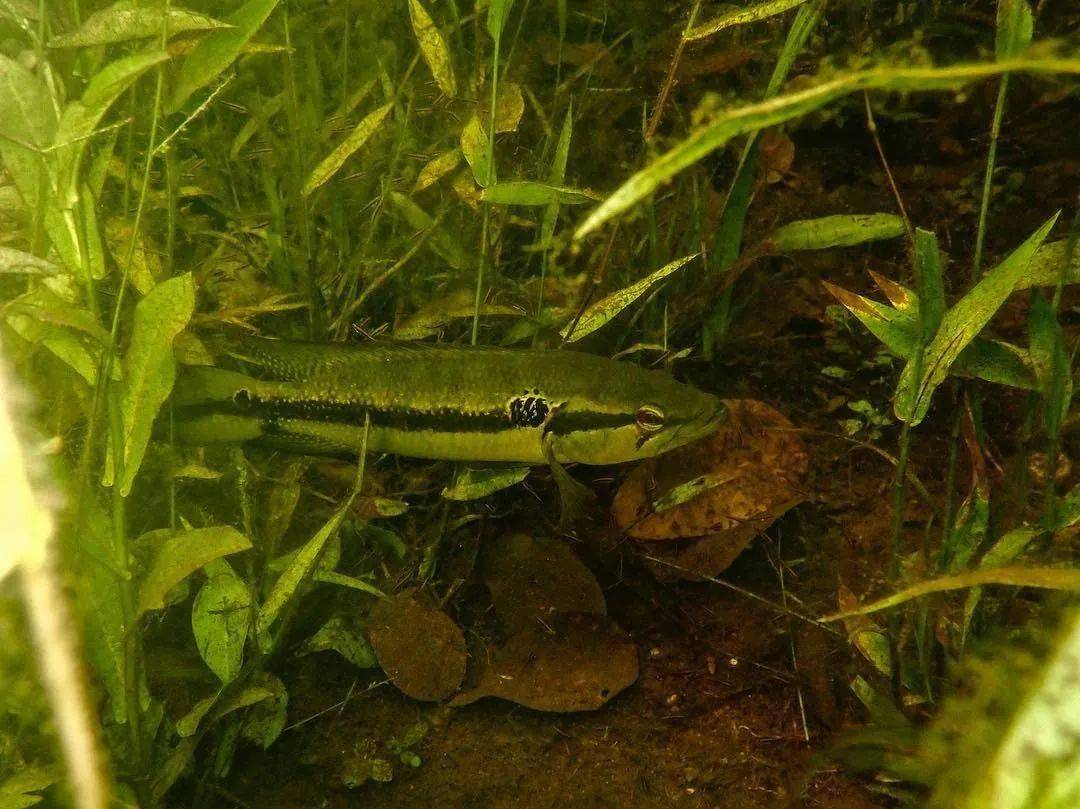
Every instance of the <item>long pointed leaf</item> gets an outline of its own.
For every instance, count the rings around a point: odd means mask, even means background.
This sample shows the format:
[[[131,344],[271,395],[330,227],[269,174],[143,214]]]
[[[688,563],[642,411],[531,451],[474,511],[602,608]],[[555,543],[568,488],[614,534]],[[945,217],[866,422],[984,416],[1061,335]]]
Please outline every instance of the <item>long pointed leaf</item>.
[[[933,392],[946,378],[954,362],[994,315],[1016,287],[1019,280],[1026,272],[1029,261],[1057,220],[1056,214],[998,266],[990,272],[963,298],[944,315],[940,328],[926,349],[922,364],[910,361],[902,373],[898,385],[894,407],[897,417],[914,425],[922,421],[928,410]]]
[[[864,90],[930,91],[951,89],[1008,72],[1080,74],[1080,57],[1052,58],[1018,58],[992,63],[964,63],[946,67],[881,67],[845,74],[808,88],[722,113],[713,121],[695,130],[682,142],[631,177],[612,193],[577,229],[575,238],[580,239],[648,197],[673,177],[738,135],[776,125],[809,113],[847,95]]]

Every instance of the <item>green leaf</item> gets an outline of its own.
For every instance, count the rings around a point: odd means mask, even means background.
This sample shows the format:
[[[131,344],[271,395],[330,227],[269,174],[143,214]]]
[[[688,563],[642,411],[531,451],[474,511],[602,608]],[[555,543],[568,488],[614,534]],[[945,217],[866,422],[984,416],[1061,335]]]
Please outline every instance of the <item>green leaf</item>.
[[[252,543],[246,536],[230,526],[216,526],[205,528],[167,532],[139,586],[137,615],[141,615],[150,610],[163,609],[168,592],[194,572],[217,559],[230,554],[249,549]]]
[[[244,721],[241,731],[243,737],[265,749],[273,743],[284,729],[287,713],[288,696],[283,682],[273,675],[264,672],[257,676],[254,685],[264,688],[272,692],[273,698],[259,703]]]
[[[296,595],[301,585],[311,578],[327,545],[336,534],[352,502],[351,497],[348,502],[338,509],[310,540],[293,555],[285,569],[275,582],[259,612],[256,626],[257,638],[264,649],[269,640],[269,631],[285,607]]]
[[[418,232],[430,230],[425,243],[453,269],[461,270],[467,266],[469,260],[465,250],[447,230],[435,224],[435,220],[407,196],[393,190],[389,195],[390,201],[408,224]]]
[[[507,19],[513,6],[514,0],[491,0],[489,5],[486,25],[488,33],[494,41],[498,42],[501,38],[502,33]]]
[[[597,200],[598,196],[591,191],[550,185],[544,183],[529,181],[512,181],[492,185],[481,192],[481,199],[489,203],[528,206],[545,206],[556,203],[570,205],[575,205]]]
[[[991,63],[963,63],[947,67],[885,66],[842,74],[811,87],[724,112],[708,123],[695,129],[686,139],[633,175],[611,194],[576,230],[575,239],[582,238],[651,195],[674,176],[737,136],[782,123],[809,113],[850,94],[866,90],[933,91],[952,89],[1008,72],[1021,72],[1037,74],[1080,74],[1080,57],[1020,58]]]
[[[456,96],[457,86],[451,56],[445,40],[420,0],[409,0],[409,10],[411,23],[425,61],[430,69],[441,91],[448,96]]]
[[[449,500],[460,501],[477,500],[521,482],[526,478],[530,470],[529,466],[510,466],[474,469],[466,468],[459,472],[450,486],[443,489],[442,497]]]
[[[252,602],[250,589],[236,574],[226,561],[207,566],[208,579],[195,598],[192,610],[191,621],[197,647],[202,658],[223,683],[231,682],[241,670],[245,645],[252,618]]]
[[[36,275],[43,276],[55,275],[61,270],[56,265],[46,260],[17,249],[5,247],[0,247],[0,274]]]
[[[192,277],[190,273],[163,281],[135,305],[131,340],[123,361],[123,379],[120,404],[124,438],[122,476],[118,482],[122,496],[127,496],[141,464],[157,412],[171,391],[175,375],[175,363],[172,352],[172,342],[176,335],[186,327],[194,308],[194,286]]]
[[[0,53],[0,155],[28,209],[34,210],[38,203],[41,156],[40,151],[53,143],[57,122],[56,110],[50,92],[42,81],[20,63]]]
[[[331,570],[326,570],[321,568],[316,571],[313,577],[318,582],[336,585],[360,591],[378,598],[387,598],[383,591],[363,580]]]
[[[573,105],[570,101],[556,145],[548,176],[549,185],[558,187],[564,183],[573,126]],[[550,244],[554,234],[559,212],[559,201],[553,201],[548,206],[544,213],[541,225],[540,244],[545,245]]]
[[[600,328],[637,300],[656,285],[700,255],[692,254],[675,260],[628,287],[615,292],[587,308],[576,322],[569,323],[560,332],[563,338],[570,342],[578,341]]]
[[[1067,239],[1043,244],[1032,258],[1029,269],[1016,288],[1023,289],[1038,286],[1053,287],[1063,280],[1066,285],[1080,283],[1080,249],[1074,249],[1067,272],[1065,266],[1068,243]]]
[[[928,343],[936,333],[943,319],[946,305],[942,277],[941,255],[936,235],[932,232],[916,228],[915,237],[915,266],[918,289],[918,318],[922,345]]]
[[[460,140],[461,150],[473,173],[476,183],[482,187],[486,187],[495,182],[495,173],[494,162],[490,153],[488,133],[478,114],[473,114],[467,122],[461,133]]]
[[[105,45],[152,37],[160,37],[166,23],[164,6],[158,5],[138,5],[132,0],[122,0],[113,5],[92,14],[74,31],[54,36],[48,42],[49,48],[73,48]],[[170,37],[180,33],[230,28],[229,24],[199,13],[176,6],[169,6],[167,29]]]
[[[262,685],[250,685],[222,701],[220,692],[199,701],[176,723],[176,733],[182,738],[193,737],[205,718],[209,722],[213,722],[235,711],[274,698],[278,695],[274,691]]]
[[[151,245],[141,229],[133,234],[134,220],[114,215],[105,222],[105,239],[114,261],[122,273],[126,273],[129,283],[140,295],[147,295],[154,287],[163,273],[161,259],[155,247]],[[130,264],[127,263],[130,255]]]
[[[32,793],[41,792],[59,781],[63,774],[57,767],[42,767],[20,767],[4,781],[0,782],[0,805],[5,809],[22,809],[38,804],[44,797]]]
[[[995,46],[995,56],[999,61],[1017,57],[1029,47],[1033,37],[1034,19],[1032,11],[1027,0],[998,0],[996,23]]]
[[[303,193],[307,196],[331,179],[348,159],[363,146],[380,127],[393,108],[395,103],[390,102],[368,114],[339,145],[318,164],[309,177],[304,186]]]
[[[908,312],[887,306],[824,281],[824,286],[892,353],[901,359],[908,360],[912,357],[919,332],[918,320],[919,312],[918,301],[912,296]],[[976,338],[958,357],[953,370],[958,374],[1027,390],[1035,390],[1036,382],[1025,351],[1013,346],[999,341]],[[893,289],[903,291],[902,286],[890,284]],[[886,281],[879,278],[879,284]]]
[[[762,20],[785,12],[803,4],[808,0],[766,0],[746,8],[732,8],[717,17],[693,27],[684,36],[685,41],[694,41],[706,38],[729,28]]]
[[[905,231],[903,220],[898,216],[887,214],[870,214],[866,215],[836,215],[807,220],[794,221],[778,228],[765,241],[765,246],[771,252],[789,252],[809,250],[816,250],[855,245],[871,241],[895,238],[903,235]]]
[[[926,349],[921,363],[914,358],[905,366],[898,384],[894,407],[897,417],[913,425],[920,423],[927,413],[934,390],[946,379],[950,369],[961,353],[990,320],[1013,291],[1021,277],[1025,274],[1028,263],[1058,218],[1056,214],[998,266],[986,274],[982,280],[944,315],[939,329]]]
[[[231,65],[277,5],[278,0],[251,0],[224,20],[234,28],[212,32],[200,41],[184,62],[177,76],[167,110],[170,114],[177,111],[193,93],[212,82]]]
[[[332,650],[337,652],[348,661],[359,668],[366,669],[378,668],[379,664],[371,645],[344,615],[334,615],[304,644],[304,651],[308,653]]]
[[[885,598],[849,610],[824,617],[822,621],[831,622],[873,613],[894,607],[925,595],[963,589],[990,584],[1048,589],[1075,592],[1080,591],[1080,569],[1066,568],[1055,568],[1002,567],[974,570],[919,582]]]
[[[983,743],[976,756],[970,757],[976,768],[971,784],[962,784],[961,794],[948,795],[948,788],[955,785],[956,779],[942,779],[945,794],[935,793],[936,806],[992,807],[996,809],[1026,809],[1031,806],[1046,809],[1069,809],[1080,803],[1080,753],[1076,741],[1076,729],[1080,724],[1080,697],[1077,693],[1075,675],[1080,666],[1080,611],[1069,610],[1046,638],[1033,661],[1014,671],[997,666],[993,676],[985,676],[980,683],[997,691],[982,695],[977,705],[994,707],[997,727],[978,736],[976,743]],[[948,728],[955,738],[956,722]],[[953,739],[948,749],[956,751]]]
[[[1057,436],[1061,424],[1068,414],[1073,394],[1073,388],[1070,357],[1062,328],[1052,307],[1038,291],[1032,295],[1029,314],[1030,324],[1030,357],[1039,388],[1044,400],[1044,421],[1047,435]]]

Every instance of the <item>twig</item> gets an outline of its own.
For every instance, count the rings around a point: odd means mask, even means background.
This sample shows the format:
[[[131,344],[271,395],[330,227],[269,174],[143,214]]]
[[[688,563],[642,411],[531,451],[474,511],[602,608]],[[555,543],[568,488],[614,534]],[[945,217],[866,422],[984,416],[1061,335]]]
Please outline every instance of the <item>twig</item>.
[[[900,193],[878,135],[878,131],[873,114],[868,92],[864,90],[863,94],[867,117],[867,129],[873,141],[888,182],[904,224],[909,243],[914,249],[915,234]]]
[[[659,93],[655,107],[644,134],[644,139],[647,143],[653,138],[661,120],[669,96],[675,82],[675,78],[682,55],[688,43],[687,34],[693,28],[700,10],[701,0],[696,0],[674,53],[664,82]]]

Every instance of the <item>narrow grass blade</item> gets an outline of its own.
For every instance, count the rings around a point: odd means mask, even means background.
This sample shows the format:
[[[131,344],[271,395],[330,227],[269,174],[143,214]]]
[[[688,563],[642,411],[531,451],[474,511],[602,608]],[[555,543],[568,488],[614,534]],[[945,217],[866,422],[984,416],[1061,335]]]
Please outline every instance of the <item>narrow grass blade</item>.
[[[1080,569],[1057,568],[1000,567],[969,571],[965,573],[928,580],[906,588],[890,596],[861,606],[855,609],[827,616],[821,619],[826,622],[833,622],[856,616],[869,614],[894,607],[925,595],[991,584],[1059,590],[1073,592],[1080,591]]]
[[[507,19],[513,6],[514,0],[491,0],[488,9],[486,24],[487,31],[493,40],[498,41],[501,37]]]
[[[918,287],[918,317],[922,343],[927,345],[936,333],[943,319],[946,305],[942,277],[941,255],[936,235],[932,232],[916,228],[915,239],[915,259],[916,279]]]
[[[316,166],[303,186],[303,194],[307,196],[331,179],[348,159],[361,148],[382,125],[394,106],[392,101],[368,114],[340,144]]]
[[[1029,313],[1030,347],[1030,358],[1044,402],[1044,419],[1047,435],[1056,436],[1061,424],[1068,414],[1073,394],[1073,386],[1070,357],[1062,328],[1053,309],[1040,292],[1035,292],[1032,297]]]
[[[808,0],[767,0],[745,8],[734,8],[714,18],[693,27],[683,36],[686,41],[694,41],[704,39],[729,28],[763,20],[783,13],[804,4]]]
[[[1080,74],[1080,57],[1019,58],[991,63],[963,63],[946,67],[903,67],[885,66],[840,75],[811,87],[746,106],[734,108],[717,116],[715,120],[693,131],[690,136],[628,179],[580,225],[575,234],[576,239],[582,238],[652,194],[674,176],[738,135],[779,124],[809,113],[849,94],[866,90],[931,91],[952,89],[1009,72],[1039,74]]]
[[[599,199],[596,194],[587,190],[555,186],[533,181],[513,181],[511,182],[498,183],[487,188],[481,194],[482,200],[489,203],[525,206],[546,206],[552,204],[578,205]]]
[[[692,254],[673,261],[632,285],[613,293],[586,309],[578,320],[566,325],[560,332],[565,341],[572,342],[580,340],[603,326],[656,285],[701,254]]]

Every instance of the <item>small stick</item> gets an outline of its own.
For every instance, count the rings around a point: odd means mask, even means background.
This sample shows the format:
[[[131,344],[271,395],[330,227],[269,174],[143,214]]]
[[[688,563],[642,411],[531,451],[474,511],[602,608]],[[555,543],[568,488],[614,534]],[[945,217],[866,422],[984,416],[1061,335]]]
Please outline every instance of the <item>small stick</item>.
[[[880,141],[876,124],[873,114],[868,93],[864,90],[863,94],[867,116],[867,128],[873,141],[904,224],[909,243],[914,247],[914,231],[901,196]]]
[[[658,127],[669,96],[675,82],[675,78],[682,55],[688,43],[687,34],[693,28],[700,10],[701,0],[696,0],[688,19],[687,24],[681,36],[672,58],[664,83],[661,88],[654,110],[644,134],[644,139],[647,143],[653,138]]]

